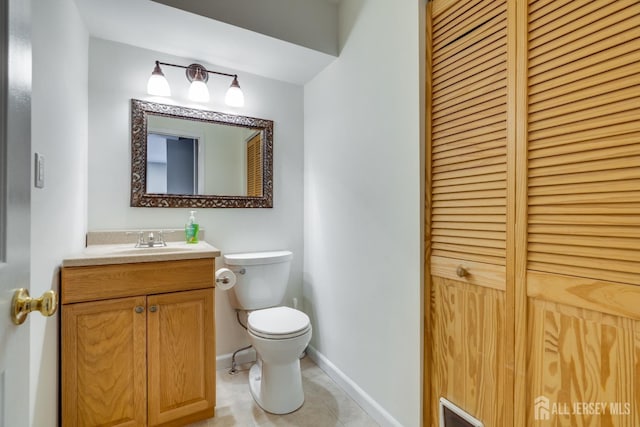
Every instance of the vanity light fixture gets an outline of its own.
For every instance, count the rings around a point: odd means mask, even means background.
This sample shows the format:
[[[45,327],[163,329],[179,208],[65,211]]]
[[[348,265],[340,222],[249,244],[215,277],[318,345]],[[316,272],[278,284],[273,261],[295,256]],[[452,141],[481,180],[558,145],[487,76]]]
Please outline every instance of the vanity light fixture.
[[[184,66],[157,61],[155,61],[155,66],[147,84],[147,90],[148,94],[158,96],[171,96],[171,92],[169,84],[160,67],[160,65],[170,66],[185,69],[187,78],[191,83],[188,94],[190,100],[197,102],[208,102],[210,98],[208,88],[206,84],[209,74],[213,74],[230,77],[234,77],[225,97],[225,103],[230,106],[235,107],[240,107],[244,106],[244,96],[241,90],[238,82],[237,75],[214,71],[205,69],[202,65],[195,63],[188,66]]]

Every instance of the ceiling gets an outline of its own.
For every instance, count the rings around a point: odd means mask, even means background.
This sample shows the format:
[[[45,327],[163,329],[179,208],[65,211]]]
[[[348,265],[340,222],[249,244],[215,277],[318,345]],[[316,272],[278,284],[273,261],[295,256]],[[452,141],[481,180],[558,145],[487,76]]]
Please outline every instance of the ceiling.
[[[305,84],[335,59],[337,55],[322,51],[261,32],[231,24],[149,0],[75,0],[81,15],[87,26],[91,36],[217,65],[295,84]],[[337,9],[336,0],[308,0],[309,5],[323,3]]]

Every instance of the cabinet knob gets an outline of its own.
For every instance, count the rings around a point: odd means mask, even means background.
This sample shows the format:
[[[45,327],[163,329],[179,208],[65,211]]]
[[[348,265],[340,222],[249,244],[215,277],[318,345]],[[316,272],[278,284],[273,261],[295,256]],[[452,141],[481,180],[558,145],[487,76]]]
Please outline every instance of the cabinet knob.
[[[149,309],[150,312],[157,312],[158,310],[158,306],[156,305],[152,305]]]
[[[135,312],[139,314],[144,312],[144,307],[140,306],[136,306],[135,308]]]
[[[468,270],[464,267],[460,265],[460,266],[457,267],[456,272],[457,276],[462,278],[468,276],[469,274]]]

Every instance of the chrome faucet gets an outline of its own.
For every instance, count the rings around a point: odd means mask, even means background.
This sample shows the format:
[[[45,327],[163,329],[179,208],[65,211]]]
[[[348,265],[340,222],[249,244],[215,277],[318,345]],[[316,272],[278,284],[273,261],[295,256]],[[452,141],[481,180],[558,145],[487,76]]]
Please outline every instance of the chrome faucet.
[[[164,234],[163,229],[157,232],[158,236],[154,236],[154,232],[150,231],[145,240],[145,231],[138,231],[138,239],[135,247],[137,248],[150,247],[167,246],[167,245],[164,239]]]

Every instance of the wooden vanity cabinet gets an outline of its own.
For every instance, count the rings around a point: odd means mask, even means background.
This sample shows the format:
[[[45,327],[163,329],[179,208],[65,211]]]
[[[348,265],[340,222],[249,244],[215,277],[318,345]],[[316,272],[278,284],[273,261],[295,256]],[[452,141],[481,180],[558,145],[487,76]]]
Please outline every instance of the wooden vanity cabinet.
[[[65,267],[62,272],[61,353],[62,426],[178,426],[215,416],[215,356],[213,259],[186,260],[83,267]],[[140,281],[126,292],[127,283],[138,280],[141,274],[152,276],[148,281]],[[108,298],[110,287],[118,297]],[[185,289],[184,281],[189,282],[190,289]],[[188,271],[188,281],[181,276]]]

